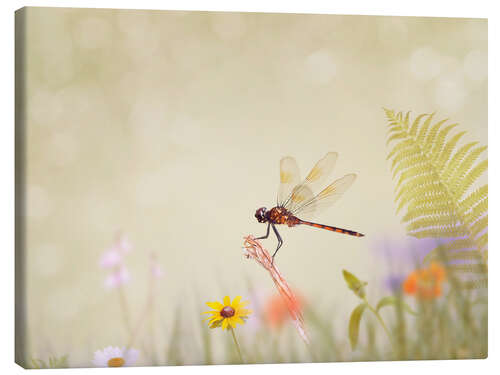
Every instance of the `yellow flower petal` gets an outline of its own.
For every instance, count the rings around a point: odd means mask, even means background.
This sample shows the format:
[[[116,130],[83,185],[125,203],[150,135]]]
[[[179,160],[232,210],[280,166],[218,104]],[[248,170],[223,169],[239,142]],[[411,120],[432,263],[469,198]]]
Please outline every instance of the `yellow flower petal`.
[[[219,317],[213,317],[209,322],[209,324],[213,324],[215,322],[223,320],[225,318]]]
[[[236,296],[233,300],[232,304],[231,302],[231,308],[232,306],[235,310],[239,307],[240,301],[242,297],[240,296]]]
[[[252,310],[246,309],[238,309],[237,311],[236,309],[235,315],[240,316],[246,316],[252,313]]]
[[[221,311],[224,306],[219,302],[207,302],[206,305],[215,310]]]
[[[237,323],[238,323],[243,325],[245,322],[240,317],[236,316],[234,317],[233,318],[234,326],[235,328]]]
[[[236,328],[236,326],[237,320],[235,319],[240,319],[234,316],[230,318],[228,324],[229,324],[231,328]]]
[[[207,314],[209,315],[202,320],[207,321],[209,327],[212,328],[222,327],[223,331],[229,328],[235,328],[239,324],[244,324],[247,317],[252,311],[244,308],[249,302],[247,301],[241,302],[241,296],[236,296],[231,303],[231,299],[228,295],[223,298],[223,303],[217,302],[206,302],[207,306],[215,310],[203,312],[202,314]],[[234,316],[227,318],[221,315],[221,310],[227,306],[234,308]]]

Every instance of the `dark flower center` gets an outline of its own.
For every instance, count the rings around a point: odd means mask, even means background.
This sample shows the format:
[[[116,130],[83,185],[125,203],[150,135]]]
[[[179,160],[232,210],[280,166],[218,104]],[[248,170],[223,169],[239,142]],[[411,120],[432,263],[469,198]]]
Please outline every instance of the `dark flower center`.
[[[225,317],[223,318],[228,318],[234,316],[235,312],[234,308],[233,308],[230,306],[225,306],[220,312],[221,316]]]

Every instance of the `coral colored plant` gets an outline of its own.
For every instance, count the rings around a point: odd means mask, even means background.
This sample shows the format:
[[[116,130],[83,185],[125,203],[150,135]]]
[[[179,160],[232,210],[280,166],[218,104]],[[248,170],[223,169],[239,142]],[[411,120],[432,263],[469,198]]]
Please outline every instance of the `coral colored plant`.
[[[422,299],[432,299],[441,296],[442,292],[442,284],[445,280],[446,274],[444,267],[436,262],[432,262],[429,267],[413,271],[406,279],[403,283],[403,290],[405,294],[412,295]]]

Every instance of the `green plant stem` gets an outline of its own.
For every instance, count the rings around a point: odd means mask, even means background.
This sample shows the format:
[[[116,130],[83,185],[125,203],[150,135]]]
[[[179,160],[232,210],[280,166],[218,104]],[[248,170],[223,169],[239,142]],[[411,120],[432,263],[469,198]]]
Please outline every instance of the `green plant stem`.
[[[230,329],[233,339],[234,342],[240,359],[241,363],[244,363],[240,347],[238,342],[233,328],[232,327],[228,328]]]
[[[367,306],[373,313],[376,317],[379,322],[383,328],[394,350],[395,350],[395,346],[390,332],[379,313],[378,312],[367,300],[365,296],[363,299]]]

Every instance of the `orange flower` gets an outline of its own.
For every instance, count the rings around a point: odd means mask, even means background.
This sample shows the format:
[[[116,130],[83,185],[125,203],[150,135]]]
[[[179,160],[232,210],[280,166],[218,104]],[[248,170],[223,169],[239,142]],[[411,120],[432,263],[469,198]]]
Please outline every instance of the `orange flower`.
[[[281,328],[284,323],[290,316],[289,310],[296,311],[302,311],[302,299],[296,295],[296,299],[295,299],[289,303],[294,305],[292,306],[287,306],[287,301],[284,300],[281,295],[274,295],[270,297],[266,304],[265,310],[265,314],[266,320],[271,327],[276,328]]]
[[[432,299],[440,296],[442,292],[441,285],[445,278],[445,269],[438,262],[432,262],[428,268],[420,269],[413,271],[406,279],[403,284],[403,291],[409,295],[415,295],[419,298],[426,299]]]

